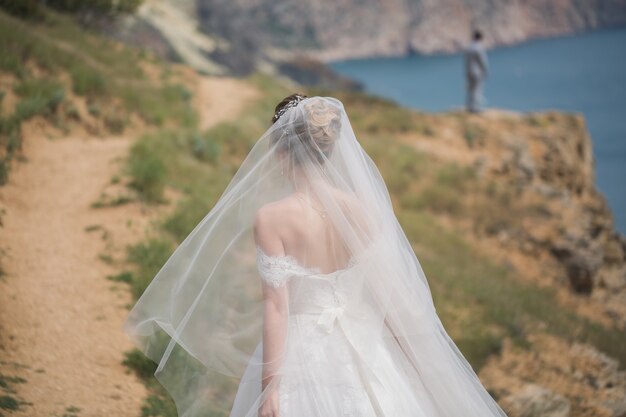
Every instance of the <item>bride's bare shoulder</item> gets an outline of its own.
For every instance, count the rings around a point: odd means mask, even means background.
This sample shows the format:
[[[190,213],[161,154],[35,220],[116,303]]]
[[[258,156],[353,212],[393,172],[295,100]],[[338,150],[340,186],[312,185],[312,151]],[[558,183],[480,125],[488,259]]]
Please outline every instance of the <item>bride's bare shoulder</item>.
[[[288,196],[279,200],[267,203],[260,207],[257,211],[255,217],[255,223],[258,221],[264,222],[273,221],[283,218],[284,215],[299,208],[297,201],[293,196]]]
[[[273,202],[267,203],[260,207],[256,212],[253,225],[256,238],[272,238],[272,235],[277,235],[277,232],[288,223],[289,218],[296,217],[300,207],[294,197],[290,196]]]

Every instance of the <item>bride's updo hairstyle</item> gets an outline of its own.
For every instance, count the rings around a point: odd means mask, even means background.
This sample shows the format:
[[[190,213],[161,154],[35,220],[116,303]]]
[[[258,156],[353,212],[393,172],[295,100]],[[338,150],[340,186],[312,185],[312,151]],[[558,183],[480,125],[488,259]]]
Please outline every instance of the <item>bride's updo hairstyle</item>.
[[[282,124],[278,126],[272,139],[272,145],[276,144],[276,152],[288,152],[293,162],[298,165],[305,157],[314,158],[321,164],[331,155],[341,127],[341,116],[340,109],[322,97],[310,97],[300,94],[293,94],[286,97],[276,106],[272,121],[274,125]]]

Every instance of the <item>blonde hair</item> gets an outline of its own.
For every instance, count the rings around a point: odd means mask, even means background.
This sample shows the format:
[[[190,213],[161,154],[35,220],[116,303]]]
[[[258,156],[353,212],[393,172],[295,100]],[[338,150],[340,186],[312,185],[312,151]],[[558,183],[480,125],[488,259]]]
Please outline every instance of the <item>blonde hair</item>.
[[[275,135],[272,143],[278,142],[277,151],[285,151],[289,152],[294,163],[299,164],[305,154],[316,158],[319,163],[323,163],[331,154],[341,129],[341,114],[340,109],[321,98],[315,97],[305,99],[298,99],[297,103],[288,105],[295,102],[288,100],[297,95],[291,95],[282,100],[277,109],[290,108],[302,106],[302,111],[298,113],[298,117],[292,122],[293,134],[285,135],[282,130]],[[283,111],[274,123],[283,115]]]

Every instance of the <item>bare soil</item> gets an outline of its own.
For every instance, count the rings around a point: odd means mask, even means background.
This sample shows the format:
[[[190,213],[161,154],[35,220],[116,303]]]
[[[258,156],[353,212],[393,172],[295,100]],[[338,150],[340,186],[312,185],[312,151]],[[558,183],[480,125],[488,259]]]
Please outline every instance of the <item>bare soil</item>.
[[[133,301],[127,286],[106,278],[123,271],[126,246],[144,238],[152,223],[171,207],[148,207],[138,202],[94,208],[93,202],[108,201],[127,192],[123,179],[118,182],[111,179],[120,175],[121,165],[136,136],[95,138],[83,131],[68,137],[48,138],[50,130],[25,126],[23,161],[14,161],[8,183],[0,189],[0,360],[0,382],[7,382],[8,388],[0,391],[0,396],[9,395],[21,404],[10,415],[29,417],[138,416],[147,393],[144,384],[122,364],[124,353],[133,347],[121,328]],[[236,79],[193,77],[201,128],[206,129],[221,121],[233,119],[258,93],[248,84]]]

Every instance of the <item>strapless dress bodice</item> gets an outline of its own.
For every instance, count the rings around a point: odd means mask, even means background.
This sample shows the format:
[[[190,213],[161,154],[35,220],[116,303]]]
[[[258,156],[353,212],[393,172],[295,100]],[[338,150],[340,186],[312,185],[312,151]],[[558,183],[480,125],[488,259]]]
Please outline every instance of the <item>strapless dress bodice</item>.
[[[293,256],[269,256],[257,247],[257,262],[260,276],[270,287],[277,288],[286,285],[289,296],[289,315],[316,315],[318,324],[327,331],[331,331],[335,320],[344,314],[351,295],[357,295],[361,281],[358,276],[358,266],[355,258],[351,259],[346,267],[330,273],[321,273],[318,268],[311,268],[303,266]]]

